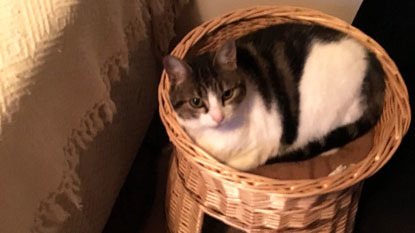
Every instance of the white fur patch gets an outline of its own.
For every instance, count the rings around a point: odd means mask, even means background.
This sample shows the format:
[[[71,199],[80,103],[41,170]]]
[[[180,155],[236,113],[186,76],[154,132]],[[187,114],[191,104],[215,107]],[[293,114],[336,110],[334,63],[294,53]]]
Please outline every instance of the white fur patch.
[[[226,108],[224,109],[225,119],[220,125],[211,126],[207,126],[205,116],[201,116],[198,127],[193,127],[198,124],[194,120],[183,122],[183,126],[196,142],[200,146],[209,152],[219,160],[239,170],[248,170],[256,167],[264,163],[272,155],[277,154],[282,131],[280,118],[276,110],[267,111],[262,99],[256,91],[252,91],[252,87],[248,87],[246,97],[232,116],[228,115]]]
[[[294,144],[290,149],[295,149],[303,146],[309,142],[320,138],[326,135],[337,127],[356,121],[360,117],[364,110],[359,97],[367,65],[365,49],[356,41],[350,38],[346,38],[336,43],[325,43],[317,41],[312,45],[309,56],[305,63],[303,75],[301,79],[299,88],[300,98],[300,113],[298,137]]]

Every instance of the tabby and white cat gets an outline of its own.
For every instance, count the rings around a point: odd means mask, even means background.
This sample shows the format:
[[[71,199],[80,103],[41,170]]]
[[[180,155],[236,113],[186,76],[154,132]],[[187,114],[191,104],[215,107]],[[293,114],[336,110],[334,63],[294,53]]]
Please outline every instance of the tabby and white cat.
[[[338,31],[320,26],[289,23],[270,27],[252,33],[234,41],[228,40],[214,53],[208,53],[184,60],[179,59],[171,55],[164,58],[163,63],[171,84],[170,99],[179,122],[197,144],[219,160],[232,167],[242,170],[252,169],[267,162],[303,160],[342,146],[365,133],[377,123],[382,111],[385,86],[385,74],[377,58],[354,39]]]

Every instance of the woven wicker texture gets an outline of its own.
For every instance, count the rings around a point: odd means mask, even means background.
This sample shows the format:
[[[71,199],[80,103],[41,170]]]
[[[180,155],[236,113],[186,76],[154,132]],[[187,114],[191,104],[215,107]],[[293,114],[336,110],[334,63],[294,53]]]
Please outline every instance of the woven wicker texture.
[[[315,10],[286,6],[261,6],[234,11],[206,22],[193,30],[183,38],[171,54],[181,58],[190,53],[201,53],[214,49],[227,39],[240,37],[251,32],[271,25],[289,22],[296,22],[308,24],[319,24],[342,31],[355,38],[374,53],[380,61],[387,75],[384,111],[380,121],[375,129],[374,146],[366,158],[342,172],[335,175],[316,179],[294,180],[277,180],[238,171],[218,162],[211,156],[194,144],[178,123],[169,101],[169,83],[166,73],[163,72],[159,88],[160,115],[170,138],[177,150],[172,159],[167,194],[167,212],[168,224],[171,232],[199,233],[203,222],[203,214],[206,213],[246,232],[352,232],[362,181],[376,172],[389,160],[399,145],[410,124],[410,112],[407,89],[395,64],[381,46],[372,39],[346,22]]]

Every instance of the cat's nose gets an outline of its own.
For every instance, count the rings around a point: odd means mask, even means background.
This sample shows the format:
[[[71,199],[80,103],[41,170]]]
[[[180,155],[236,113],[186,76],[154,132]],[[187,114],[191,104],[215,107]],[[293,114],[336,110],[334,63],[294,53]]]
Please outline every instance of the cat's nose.
[[[223,121],[224,117],[223,113],[219,110],[216,110],[216,109],[210,112],[210,113],[212,120],[216,122],[217,123],[221,123]]]
[[[215,115],[217,116],[212,116],[212,119],[217,123],[221,123],[222,122],[224,118],[223,115]]]

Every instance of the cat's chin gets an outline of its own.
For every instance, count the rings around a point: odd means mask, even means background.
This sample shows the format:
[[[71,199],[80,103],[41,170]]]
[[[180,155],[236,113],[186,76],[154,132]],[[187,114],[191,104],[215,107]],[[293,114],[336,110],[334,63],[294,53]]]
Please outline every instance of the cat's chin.
[[[223,123],[219,124],[217,124],[201,125],[197,127],[196,127],[193,125],[190,126],[182,125],[185,130],[192,133],[197,133],[213,131],[225,131],[230,129],[228,125]]]
[[[199,133],[202,131],[209,131],[213,130],[218,131],[231,131],[243,125],[243,120],[238,118],[225,118],[223,122],[217,123],[212,121],[206,122],[201,123],[200,121],[196,120],[184,120],[179,118],[178,120],[181,126],[189,132],[195,133]]]
[[[216,124],[212,123],[212,124],[202,126],[198,129],[203,130],[218,130],[224,128],[225,128],[224,123]]]

